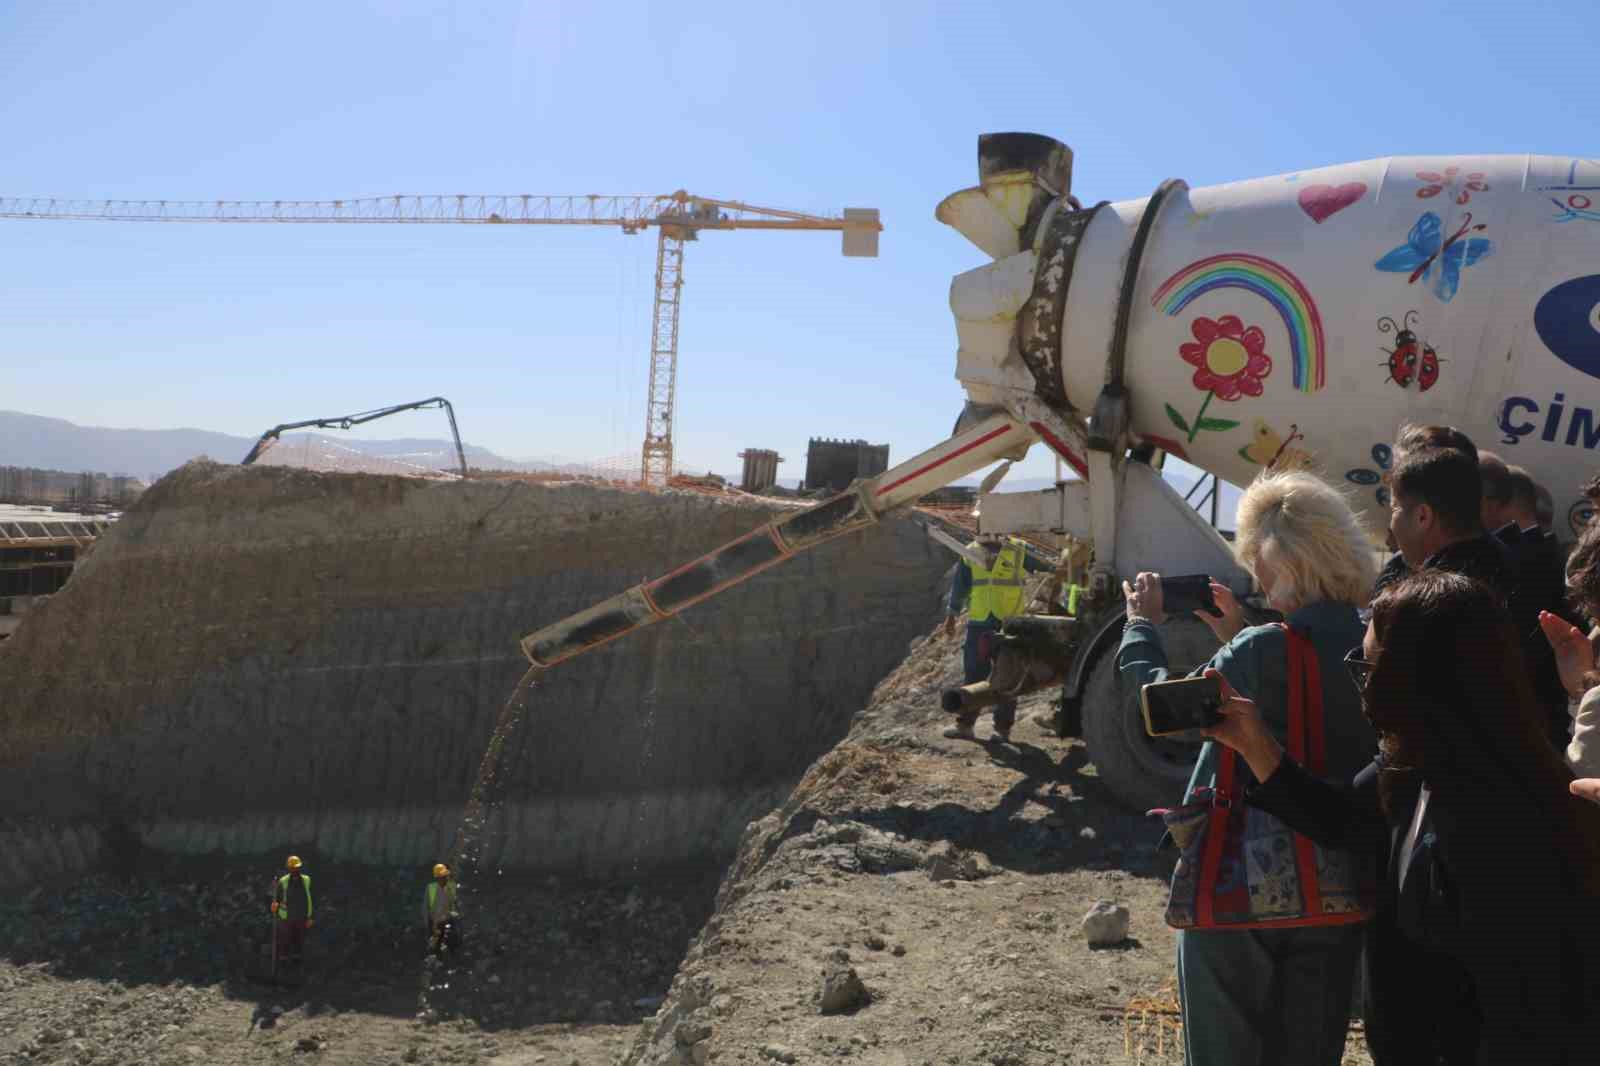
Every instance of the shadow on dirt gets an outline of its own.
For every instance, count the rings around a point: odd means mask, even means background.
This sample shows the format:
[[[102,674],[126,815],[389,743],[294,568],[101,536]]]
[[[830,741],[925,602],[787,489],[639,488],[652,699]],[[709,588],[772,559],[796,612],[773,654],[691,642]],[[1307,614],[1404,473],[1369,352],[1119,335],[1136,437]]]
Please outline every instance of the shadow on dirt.
[[[1073,742],[1059,758],[1038,745],[1014,741],[1009,743],[985,742],[977,748],[995,764],[1017,773],[1018,779],[987,809],[947,802],[925,807],[905,804],[831,812],[828,820],[850,820],[928,844],[944,841],[984,855],[994,865],[1022,873],[1048,873],[1071,869],[1118,869],[1137,876],[1169,879],[1178,854],[1171,846],[1160,847],[1164,831],[1159,819],[1122,808],[1095,774],[1082,742]],[[810,831],[819,816],[811,810],[798,812],[783,833],[784,839]]]

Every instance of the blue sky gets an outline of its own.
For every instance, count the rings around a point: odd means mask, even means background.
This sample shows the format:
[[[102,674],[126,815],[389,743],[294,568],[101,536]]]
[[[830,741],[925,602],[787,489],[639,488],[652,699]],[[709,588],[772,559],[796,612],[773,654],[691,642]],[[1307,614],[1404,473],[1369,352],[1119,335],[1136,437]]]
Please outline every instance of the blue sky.
[[[777,447],[799,477],[809,435],[888,441],[895,462],[944,438],[960,408],[947,285],[984,257],[931,215],[942,196],[974,182],[976,136],[1015,128],[1057,135],[1076,150],[1075,191],[1086,201],[1140,197],[1169,175],[1199,185],[1394,153],[1503,152],[1595,153],[1595,15],[1583,0],[1518,6],[1426,3],[996,4],[682,4],[373,0],[267,3],[13,4],[0,9],[2,194],[144,198],[336,198],[409,192],[652,193],[677,190],[808,211],[876,205],[885,223],[881,259],[842,259],[836,234],[712,234],[687,249],[676,440],[681,467],[736,472],[742,447]],[[0,221],[0,406],[112,427],[200,427],[251,436],[278,421],[348,412],[442,393],[454,401],[465,437],[511,457],[636,455],[642,430],[654,239],[598,229],[420,226],[202,226]],[[369,436],[436,435],[437,411],[378,422]],[[1041,455],[1022,474],[1049,473]]]

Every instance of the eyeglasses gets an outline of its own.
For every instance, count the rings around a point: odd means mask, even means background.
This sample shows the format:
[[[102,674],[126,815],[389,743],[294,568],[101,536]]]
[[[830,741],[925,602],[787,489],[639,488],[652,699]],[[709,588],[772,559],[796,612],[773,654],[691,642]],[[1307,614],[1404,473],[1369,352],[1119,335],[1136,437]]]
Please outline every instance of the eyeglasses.
[[[1374,665],[1362,657],[1363,649],[1358,646],[1351,649],[1344,658],[1343,662],[1358,693],[1364,693]]]

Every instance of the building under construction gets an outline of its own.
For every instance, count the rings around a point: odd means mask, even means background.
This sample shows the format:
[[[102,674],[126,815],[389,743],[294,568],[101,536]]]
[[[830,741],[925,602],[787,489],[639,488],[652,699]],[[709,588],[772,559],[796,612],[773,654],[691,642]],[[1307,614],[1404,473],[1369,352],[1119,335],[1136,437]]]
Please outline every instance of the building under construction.
[[[809,491],[825,488],[835,491],[843,491],[854,479],[874,477],[888,469],[889,448],[888,444],[872,445],[861,439],[847,441],[830,439],[812,438],[808,446],[806,472],[802,490]]]
[[[737,454],[743,463],[740,487],[745,492],[757,493],[765,491],[775,485],[777,478],[777,465],[785,461],[776,451],[768,449],[747,449]]]
[[[0,504],[0,641],[9,637],[36,599],[53,594],[65,584],[77,562],[89,551],[108,525],[107,519],[98,516],[57,512],[41,507],[23,507]]]

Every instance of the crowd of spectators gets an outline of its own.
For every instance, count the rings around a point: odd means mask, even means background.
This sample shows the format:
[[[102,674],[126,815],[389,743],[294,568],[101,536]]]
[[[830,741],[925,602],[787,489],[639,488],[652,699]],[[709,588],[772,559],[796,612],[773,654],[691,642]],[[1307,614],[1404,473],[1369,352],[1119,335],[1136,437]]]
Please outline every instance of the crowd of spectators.
[[[1208,731],[1184,800],[1213,792],[1221,746],[1236,752],[1250,772],[1241,799],[1325,848],[1355,854],[1378,870],[1374,916],[1364,924],[1268,929],[1185,929],[1177,935],[1186,1060],[1191,1066],[1340,1063],[1358,963],[1368,1044],[1378,1065],[1600,1062],[1600,748],[1600,521],[1585,528],[1569,553],[1554,537],[1550,495],[1526,473],[1448,426],[1406,426],[1398,433],[1388,474],[1390,558],[1375,575],[1357,518],[1339,491],[1309,472],[1267,471],[1240,498],[1235,549],[1270,607],[1315,650],[1327,747],[1324,774],[1316,775],[1285,752],[1288,638],[1280,625],[1246,626],[1231,592],[1214,584],[1220,617],[1199,613],[1224,645],[1197,673],[1215,677],[1224,694],[1221,723]],[[1161,576],[1143,572],[1124,584],[1128,620],[1116,662],[1125,687],[1166,680]],[[1600,476],[1587,487],[1600,504]]]

